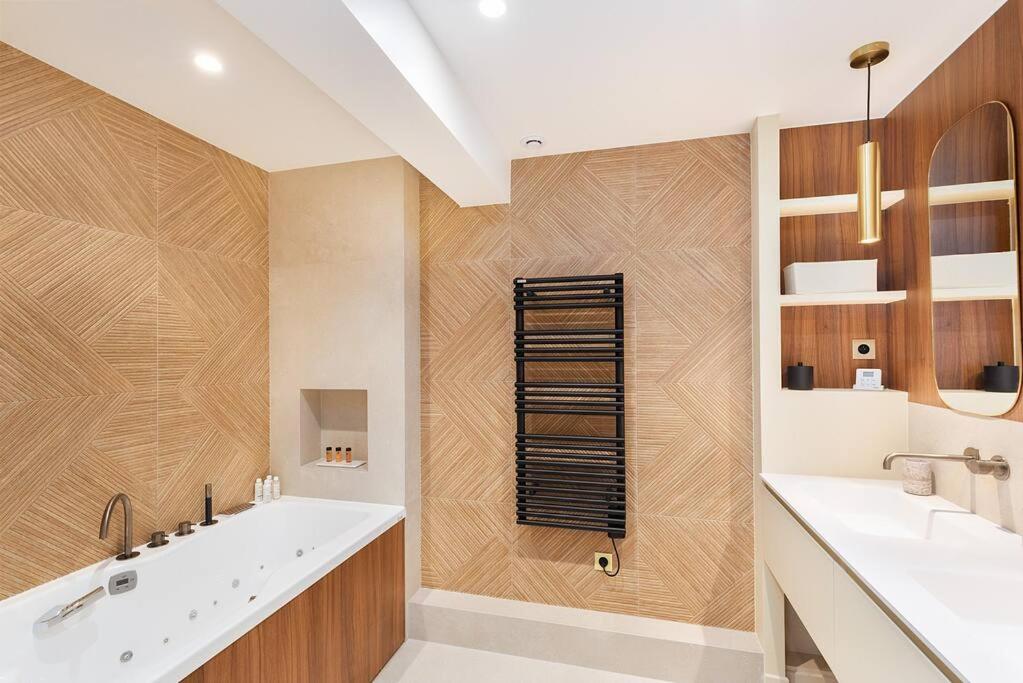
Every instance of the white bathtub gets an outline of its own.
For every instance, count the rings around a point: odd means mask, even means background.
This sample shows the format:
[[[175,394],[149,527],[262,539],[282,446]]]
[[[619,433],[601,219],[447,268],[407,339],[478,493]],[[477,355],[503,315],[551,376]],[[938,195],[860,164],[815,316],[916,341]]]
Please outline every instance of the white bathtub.
[[[336,567],[404,517],[403,507],[292,497],[285,497],[230,517],[217,516],[222,521],[211,527],[196,527],[196,532],[155,550],[139,546],[142,556],[128,561],[107,560],[0,602],[0,683],[147,681],[178,681]],[[138,577],[136,589],[116,595],[108,594],[62,622],[48,627],[35,624],[52,607],[64,605],[100,586],[106,588],[111,575],[134,569]]]

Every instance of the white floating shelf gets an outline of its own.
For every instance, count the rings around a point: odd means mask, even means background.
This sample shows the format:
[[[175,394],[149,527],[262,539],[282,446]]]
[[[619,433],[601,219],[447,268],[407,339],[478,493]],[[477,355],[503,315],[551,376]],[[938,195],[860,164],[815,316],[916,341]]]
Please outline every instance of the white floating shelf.
[[[1017,291],[1015,287],[1008,286],[1004,287],[981,287],[940,289],[932,291],[932,301],[973,301],[996,300],[1011,300],[1017,297]]]
[[[786,199],[780,200],[780,216],[785,217],[853,213],[857,211],[857,195],[853,194]],[[882,209],[885,210],[904,199],[905,194],[904,190],[882,191]]]
[[[930,206],[936,206],[975,202],[1006,200],[1013,198],[1015,193],[1014,179],[931,187],[928,194]]]
[[[782,307],[845,305],[870,304],[886,304],[906,300],[906,290],[896,290],[894,291],[860,292],[851,292],[780,295],[780,303]]]
[[[350,463],[333,461],[328,463],[325,459],[321,459],[314,464],[321,467],[349,469],[356,469],[366,464],[366,460],[354,460]]]
[[[793,390],[783,386],[782,391],[796,394],[833,393],[871,395],[877,394],[886,395],[898,394],[899,395],[907,395],[906,391],[892,389],[887,387],[881,390],[857,390],[850,388],[835,388],[817,387],[809,391]]]

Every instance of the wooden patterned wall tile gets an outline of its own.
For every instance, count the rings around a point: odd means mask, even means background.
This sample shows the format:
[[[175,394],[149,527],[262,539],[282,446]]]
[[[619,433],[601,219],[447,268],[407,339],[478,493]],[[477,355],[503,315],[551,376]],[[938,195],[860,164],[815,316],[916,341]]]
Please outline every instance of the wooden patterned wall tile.
[[[188,458],[204,435],[213,430],[210,424],[196,407],[175,387],[161,387],[159,391],[157,423],[158,435],[157,478],[158,482],[166,482],[173,478],[175,472]]]
[[[132,477],[139,489],[145,493],[143,500],[151,502],[154,498],[157,485],[157,394],[155,390],[124,395],[124,400],[91,442],[91,446]]]
[[[149,240],[18,210],[0,219],[0,267],[13,277],[63,325],[81,339],[91,341],[101,336],[114,324],[152,292],[157,265],[155,244]]]
[[[0,433],[4,437],[0,442],[0,483],[11,494],[0,499],[0,541],[5,530],[13,526],[24,511],[32,507],[36,497],[80,456],[83,448],[91,442],[111,417],[117,414],[126,403],[125,395],[95,395],[59,399],[37,400],[0,404]]]
[[[561,176],[550,178],[547,188],[550,193],[528,216],[515,213],[520,222],[511,233],[512,256],[544,257],[583,256],[613,252],[629,253],[634,246],[635,234],[628,207],[591,172],[584,163]]]
[[[155,285],[151,291],[118,319],[97,339],[91,343],[92,349],[123,377],[129,381],[134,389],[142,391],[155,391],[157,384],[157,338],[158,295]]]
[[[462,212],[456,203],[445,195],[434,185],[427,183],[421,189],[422,196],[428,201],[421,202],[420,231],[421,235],[420,255],[424,265],[441,262],[486,261],[508,258],[509,254],[510,237],[507,210],[504,206],[481,207],[471,212]]]
[[[0,500],[0,599],[116,553],[117,533],[104,543],[96,538],[101,510],[112,493],[126,491],[134,503],[136,543],[153,531],[201,514],[203,483],[214,483],[216,507],[227,507],[251,497],[251,481],[268,468],[268,376],[267,178],[266,173],[32,58],[0,42],[0,320],[0,485],[6,493]]]
[[[0,318],[5,322],[0,327],[0,402],[128,392],[132,389],[130,381],[123,377],[96,352],[53,317],[46,308],[4,271],[0,268]]]
[[[97,532],[99,520],[111,490],[126,492],[133,501],[135,543],[144,542],[148,530],[156,528],[151,493],[115,462],[94,449],[88,448],[73,455],[69,466],[36,495],[30,508],[18,516],[14,524],[2,536],[0,560],[6,570],[0,576],[0,594],[9,595],[59,577],[69,570],[108,558],[120,552],[120,512],[116,517],[107,541],[99,541]]]
[[[650,581],[653,589],[639,593],[640,611],[648,615],[747,630],[753,630],[753,612],[751,603],[753,567],[752,525],[713,521],[683,519],[639,514],[638,526],[639,564],[658,578]],[[740,589],[737,594],[734,590],[737,584]]]
[[[145,178],[140,176],[125,153],[89,104],[0,141],[0,203],[33,212],[142,237],[155,236],[156,203]]]
[[[161,144],[166,140],[172,153],[171,171],[176,175],[174,181],[159,184],[160,226],[159,241],[181,247],[214,253],[223,257],[265,266],[268,262],[268,243],[266,234],[268,185],[266,174],[261,170],[162,124],[159,128]]]
[[[34,127],[45,121],[72,111],[104,96],[102,92],[19,51],[0,41],[0,101],[0,139]]]
[[[159,277],[160,294],[207,344],[214,342],[249,308],[254,300],[266,299],[268,295],[268,275],[265,267],[224,258],[215,254],[176,247],[161,243],[159,247],[160,272]]]
[[[644,615],[747,630],[753,628],[751,348],[749,150],[745,135],[514,161],[510,206],[460,209],[427,180],[421,182],[423,581],[427,586],[537,602]],[[514,512],[511,277],[624,272],[626,284],[627,473],[628,537],[619,545],[623,569],[613,580],[592,570],[592,552],[609,548],[606,537],[590,533],[516,526]],[[535,416],[528,426],[592,434],[601,420],[570,420],[561,416]],[[547,377],[570,368],[531,371],[531,378]],[[571,325],[593,324],[592,314],[571,317]],[[572,368],[597,380],[600,368]]]
[[[210,161],[160,193],[160,242],[200,251],[215,253],[228,258],[264,265],[267,259],[266,240],[258,226],[252,223],[250,212],[246,212],[216,165]]]

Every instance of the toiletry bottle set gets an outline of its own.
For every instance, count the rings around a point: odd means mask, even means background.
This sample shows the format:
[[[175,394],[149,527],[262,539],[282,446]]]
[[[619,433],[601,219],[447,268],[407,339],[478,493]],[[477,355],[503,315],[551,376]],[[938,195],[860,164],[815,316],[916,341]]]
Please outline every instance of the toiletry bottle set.
[[[268,503],[281,498],[281,486],[279,476],[275,476],[268,474],[265,479],[257,478],[254,487],[254,502],[258,504],[261,503]]]
[[[342,450],[342,446],[337,446],[333,447],[327,446],[325,450],[325,462],[330,463],[334,462],[352,464],[352,450],[350,447],[346,447]]]

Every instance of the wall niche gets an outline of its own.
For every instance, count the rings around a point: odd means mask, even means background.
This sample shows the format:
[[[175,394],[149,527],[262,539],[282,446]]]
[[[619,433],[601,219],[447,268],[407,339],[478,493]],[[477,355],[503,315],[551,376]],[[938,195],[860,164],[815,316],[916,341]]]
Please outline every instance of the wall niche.
[[[303,466],[361,470],[368,469],[368,448],[367,419],[368,393],[363,389],[300,389],[300,459]],[[328,462],[324,459],[327,446],[334,448],[352,448],[352,463],[340,461]]]

